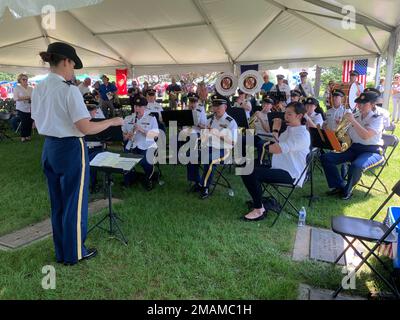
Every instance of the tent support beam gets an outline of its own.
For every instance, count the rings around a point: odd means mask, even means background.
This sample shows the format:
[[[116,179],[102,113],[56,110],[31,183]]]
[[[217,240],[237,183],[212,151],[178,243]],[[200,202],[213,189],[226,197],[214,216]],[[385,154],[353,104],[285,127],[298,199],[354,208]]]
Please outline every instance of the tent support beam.
[[[206,12],[201,5],[200,1],[198,0],[192,0],[192,1],[198,12],[200,14],[211,31],[215,36],[222,47],[225,51],[225,53],[228,57],[228,61],[233,65],[234,64],[234,60],[226,45],[211,21]]]
[[[124,64],[124,62],[122,61],[109,56],[99,53],[89,49],[67,41],[63,40],[50,36],[49,35],[49,39],[51,39],[59,42],[63,42],[73,46],[77,48],[91,53],[108,59],[118,62],[122,64]]]
[[[106,47],[115,54],[122,60],[128,69],[133,67],[132,66],[131,63],[130,63],[116,50],[112,47],[100,37],[95,35],[94,32],[79,19],[73,14],[69,11],[66,12],[74,19],[74,20],[91,34],[98,40]]]
[[[380,55],[382,54],[382,51],[377,42],[375,38],[370,31],[367,25],[364,25],[364,27],[369,35],[371,39],[375,45]]]
[[[383,107],[388,110],[389,108],[389,101],[391,93],[391,90],[393,75],[395,58],[399,47],[400,39],[400,24],[396,29],[396,30],[391,33],[387,55],[386,74],[385,78],[384,97]]]
[[[204,22],[200,22],[196,23],[192,23],[173,25],[165,26],[148,28],[138,29],[132,29],[116,31],[104,32],[92,33],[96,36],[117,35],[128,33],[144,32],[148,31],[152,32],[153,31],[160,31],[174,29],[184,28],[195,27],[204,26],[208,25]]]
[[[48,35],[47,31],[43,28],[42,21],[40,17],[41,16],[36,16],[38,17],[35,17],[38,24],[40,30],[45,41],[47,46],[50,44],[49,36]]]
[[[372,51],[357,44],[339,35],[324,27],[309,19],[298,13],[294,10],[288,8],[273,0],[265,0],[265,1],[274,5],[282,10],[286,11],[291,14],[300,19],[332,35],[342,40],[347,42],[352,45],[358,48],[371,54],[375,54],[376,55],[377,53]]]
[[[27,42],[32,41],[43,38],[43,36],[40,36],[36,37],[20,41],[5,45],[0,47],[0,49],[2,49],[13,46]]]
[[[375,81],[375,87],[377,87],[379,85],[380,81],[380,74],[382,58],[383,57],[379,56],[377,58],[376,68]]]
[[[155,36],[152,32],[148,31],[146,31],[146,32],[162,49],[176,64],[180,64],[179,63],[173,56],[165,47]]]
[[[270,22],[268,22],[266,26],[253,38],[250,42],[240,53],[234,60],[235,61],[237,61],[253,44],[273,23],[277,20],[284,11],[282,10],[280,10],[274,17]]]
[[[355,20],[359,22],[361,24],[366,24],[388,32],[393,32],[395,28],[383,22],[376,19],[371,18],[363,14],[359,13],[356,12],[356,18]],[[330,11],[343,15],[341,7],[319,0],[302,0],[304,1],[312,4],[316,6],[321,7]]]

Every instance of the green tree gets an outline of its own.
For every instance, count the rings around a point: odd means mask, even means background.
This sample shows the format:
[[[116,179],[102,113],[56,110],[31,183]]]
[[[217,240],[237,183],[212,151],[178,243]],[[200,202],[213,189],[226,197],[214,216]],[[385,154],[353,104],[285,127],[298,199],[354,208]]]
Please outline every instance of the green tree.
[[[321,88],[326,88],[330,80],[334,80],[336,82],[341,82],[342,80],[342,69],[338,67],[330,67],[326,68],[323,68],[321,75]]]
[[[16,81],[16,75],[14,74],[2,72],[0,72],[0,81]]]

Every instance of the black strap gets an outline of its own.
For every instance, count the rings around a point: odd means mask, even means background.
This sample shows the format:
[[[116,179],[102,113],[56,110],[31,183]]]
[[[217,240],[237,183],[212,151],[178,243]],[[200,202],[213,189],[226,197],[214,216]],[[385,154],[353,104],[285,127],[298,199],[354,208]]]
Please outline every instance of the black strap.
[[[301,83],[299,86],[299,88],[301,92],[302,96],[307,97],[307,96],[303,87]]]

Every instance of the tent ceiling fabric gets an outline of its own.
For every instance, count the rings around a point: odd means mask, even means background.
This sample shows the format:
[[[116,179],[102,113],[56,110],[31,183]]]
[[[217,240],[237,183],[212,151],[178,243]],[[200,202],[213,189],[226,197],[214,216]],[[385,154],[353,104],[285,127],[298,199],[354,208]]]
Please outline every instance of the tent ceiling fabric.
[[[47,42],[64,41],[76,46],[85,68],[80,72],[96,71],[103,72],[112,71],[118,67],[134,68],[135,75],[148,74],[176,73],[192,71],[233,71],[232,57],[234,64],[259,63],[263,66],[306,66],[316,64],[327,65],[340,63],[341,59],[352,57],[374,57],[387,49],[390,33],[378,24],[383,22],[389,29],[400,24],[400,8],[394,0],[370,0],[368,7],[362,0],[346,0],[346,4],[353,5],[368,21],[377,21],[378,26],[364,26],[359,20],[354,30],[343,30],[341,23],[342,14],[321,7],[328,5],[341,6],[340,0],[253,0],[249,2],[241,0],[171,0],[167,1],[153,0],[99,0],[85,1],[91,6],[79,7],[77,1],[70,2],[71,7],[61,7],[66,1],[45,0],[46,4],[55,4],[57,9],[55,30],[42,30],[39,16],[33,16],[39,9],[37,2],[33,9],[29,6],[18,11],[18,5],[23,6],[26,0],[13,1],[13,11],[23,18],[16,19],[6,9],[0,22],[0,29],[5,31],[0,39],[0,70],[34,70],[39,73],[44,69],[37,54],[47,48]]]

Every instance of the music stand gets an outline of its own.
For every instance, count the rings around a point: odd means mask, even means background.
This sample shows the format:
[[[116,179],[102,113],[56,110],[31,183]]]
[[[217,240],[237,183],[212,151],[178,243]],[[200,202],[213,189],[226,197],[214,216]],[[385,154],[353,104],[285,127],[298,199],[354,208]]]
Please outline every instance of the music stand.
[[[120,237],[116,236],[120,241],[127,245],[127,241],[119,225],[117,220],[123,221],[117,215],[114,211],[112,205],[112,190],[113,180],[112,173],[125,173],[125,170],[109,167],[89,165],[94,169],[100,172],[103,172],[105,176],[104,181],[105,196],[108,196],[108,213],[97,223],[89,229],[88,233],[97,227],[107,232],[111,235],[115,235],[118,231]],[[123,138],[121,126],[111,127],[95,135],[89,135],[85,137],[85,141],[91,141],[104,143],[109,142],[122,142]],[[109,221],[109,229],[104,228],[100,225],[108,219]],[[93,119],[90,121],[97,122],[104,121],[104,119]],[[124,154],[124,157],[129,157],[129,156]]]
[[[248,129],[249,127],[247,116],[245,110],[242,108],[234,107],[227,110],[227,114],[235,120],[239,128],[243,128]]]
[[[193,114],[192,110],[165,110],[161,112],[162,118],[164,123],[168,126],[170,121],[176,121],[179,127],[184,126],[194,126],[194,121]]]

